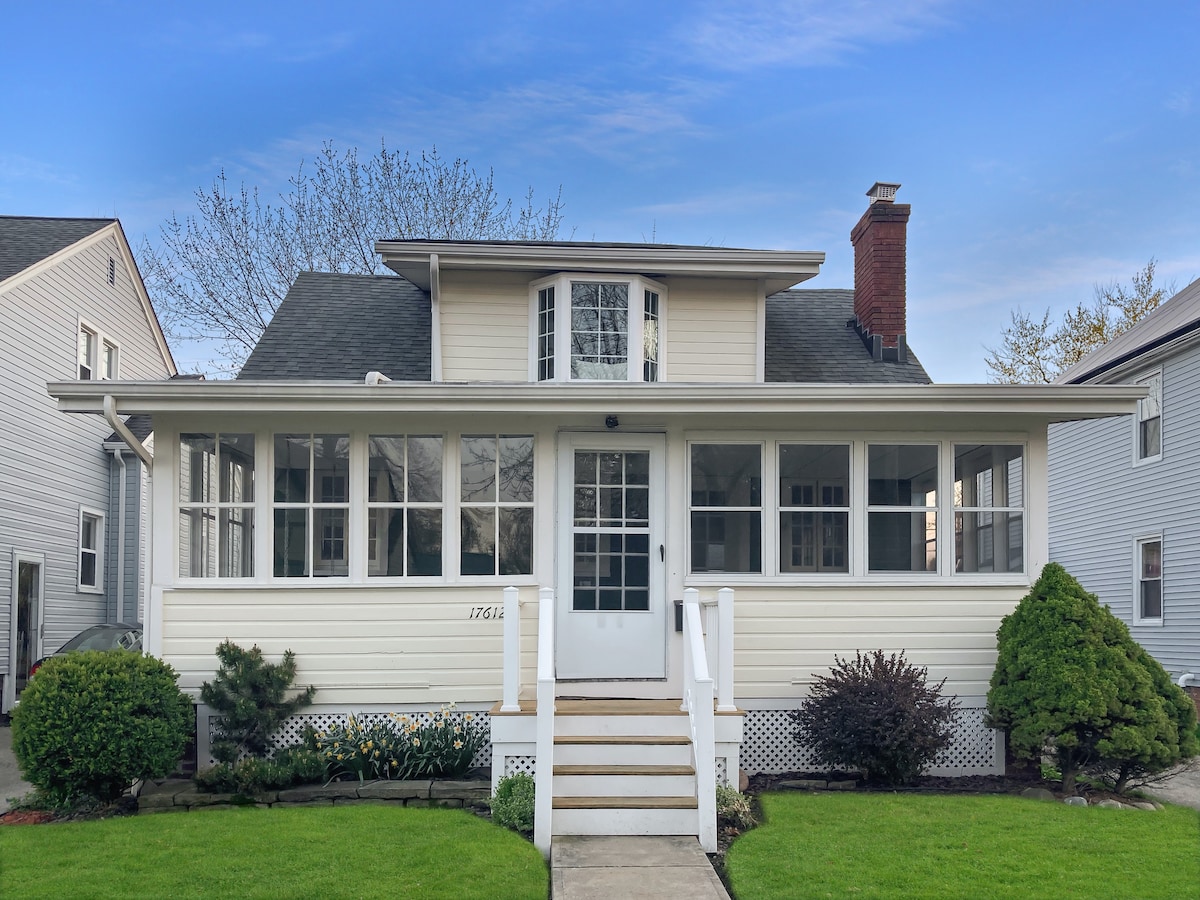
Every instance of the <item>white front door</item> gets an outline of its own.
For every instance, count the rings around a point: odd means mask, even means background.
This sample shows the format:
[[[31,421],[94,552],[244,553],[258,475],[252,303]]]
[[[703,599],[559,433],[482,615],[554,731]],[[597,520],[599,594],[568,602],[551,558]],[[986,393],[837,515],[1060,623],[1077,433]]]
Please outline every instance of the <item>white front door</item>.
[[[564,434],[559,449],[559,562],[557,595],[556,676],[565,679],[636,679],[665,677],[667,607],[664,587],[665,441],[662,435]]]

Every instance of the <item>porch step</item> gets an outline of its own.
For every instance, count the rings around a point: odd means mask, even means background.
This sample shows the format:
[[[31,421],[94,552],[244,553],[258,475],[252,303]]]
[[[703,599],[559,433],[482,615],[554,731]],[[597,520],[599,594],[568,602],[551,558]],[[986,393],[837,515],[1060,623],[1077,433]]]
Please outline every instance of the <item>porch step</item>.
[[[554,836],[569,835],[631,835],[640,836],[663,835],[697,835],[697,810],[693,808],[637,808],[559,807],[554,810],[553,830]]]
[[[691,763],[691,748],[689,739],[681,735],[560,735],[555,737],[555,762],[564,765],[595,766],[685,766]]]
[[[695,775],[695,769],[689,765],[555,765],[553,771],[555,775]]]
[[[620,797],[602,796],[556,797],[553,802],[553,809],[697,809],[697,803],[695,797],[667,796]]]
[[[691,765],[557,765],[553,771],[553,790],[555,798],[602,796],[618,799],[627,799],[660,796],[694,797],[696,788],[695,772]]]

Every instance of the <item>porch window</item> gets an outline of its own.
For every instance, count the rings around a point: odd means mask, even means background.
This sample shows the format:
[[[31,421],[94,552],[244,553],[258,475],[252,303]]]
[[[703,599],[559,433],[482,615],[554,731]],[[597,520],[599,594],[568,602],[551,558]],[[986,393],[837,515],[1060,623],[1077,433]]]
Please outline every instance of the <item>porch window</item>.
[[[868,570],[872,572],[937,572],[938,445],[902,445],[880,444],[868,446]]]
[[[661,371],[661,305],[665,294],[661,285],[639,276],[603,279],[562,274],[533,285],[531,338],[533,342],[530,376],[539,381],[562,380],[599,381],[658,381]]]
[[[367,555],[369,576],[438,576],[442,574],[443,472],[443,437],[437,436],[371,435],[368,441]]]
[[[691,569],[693,573],[715,572],[762,573],[762,446],[758,444],[693,444],[690,449],[690,483]]]
[[[1020,445],[954,445],[954,498],[955,572],[1019,573],[1023,571],[1023,451]]]
[[[275,434],[274,442],[274,576],[279,577],[348,576],[349,462],[349,436],[344,434]]]
[[[1146,398],[1139,400],[1137,410],[1135,460],[1140,461],[1151,461],[1161,457],[1162,447],[1162,372],[1157,372],[1147,378],[1139,380],[1138,384],[1148,387],[1150,393]]]
[[[97,592],[103,590],[102,555],[102,543],[104,518],[99,512],[81,509],[79,524],[79,550],[78,589],[83,592]]]
[[[1135,589],[1135,624],[1162,624],[1163,614],[1162,591],[1162,540],[1160,534],[1152,537],[1140,539],[1136,542],[1137,575]]]
[[[530,435],[463,435],[460,444],[460,574],[465,575],[526,575],[532,573],[534,438]]]
[[[848,546],[850,454],[848,445],[817,445],[785,444],[779,446],[780,572],[849,572]]]
[[[181,435],[179,482],[179,575],[187,577],[249,577],[253,576],[254,468],[255,439],[253,434],[219,433],[186,433]]]

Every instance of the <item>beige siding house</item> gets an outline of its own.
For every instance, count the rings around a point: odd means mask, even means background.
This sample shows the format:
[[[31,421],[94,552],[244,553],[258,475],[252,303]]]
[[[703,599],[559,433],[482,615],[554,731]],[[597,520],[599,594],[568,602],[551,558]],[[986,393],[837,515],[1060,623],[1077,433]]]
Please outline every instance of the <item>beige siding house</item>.
[[[1047,561],[1046,436],[1049,423],[1127,413],[1136,404],[1136,387],[934,386],[906,343],[903,239],[909,210],[879,185],[853,234],[860,281],[855,290],[794,290],[819,272],[823,253],[634,244],[383,241],[376,248],[398,277],[301,275],[236,382],[53,384],[62,410],[97,413],[105,405],[155,416],[154,556],[147,646],[175,666],[192,693],[215,672],[214,647],[224,639],[297,654],[301,680],[319,688],[309,720],[427,710],[450,700],[489,717],[492,776],[530,770],[538,781],[538,844],[568,833],[684,833],[715,846],[712,784],[748,772],[803,770],[812,760],[791,738],[786,716],[837,656],[868,650],[902,651],[961,700],[958,739],[936,771],[995,772],[1004,753],[981,719],[998,626]]]

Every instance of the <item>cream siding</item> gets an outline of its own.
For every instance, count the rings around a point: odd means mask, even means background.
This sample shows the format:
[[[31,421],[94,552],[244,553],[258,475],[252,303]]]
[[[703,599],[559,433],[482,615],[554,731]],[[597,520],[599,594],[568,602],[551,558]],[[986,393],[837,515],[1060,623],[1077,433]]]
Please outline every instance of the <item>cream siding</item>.
[[[674,278],[667,281],[668,291],[664,315],[665,353],[664,366],[665,380],[680,382],[753,382],[757,380],[757,361],[760,352],[758,322],[759,289],[756,282],[746,280]]]
[[[496,273],[449,271],[441,275],[440,302],[442,378],[447,381],[529,381],[529,326],[530,278],[520,273]]]
[[[111,430],[102,417],[61,414],[45,389],[47,381],[78,378],[77,346],[80,318],[119,346],[120,378],[155,379],[167,377],[168,370],[123,257],[111,232],[33,276],[17,281],[0,295],[0,433],[4,442],[0,462],[0,668],[0,673],[8,672],[13,549],[45,554],[43,652],[51,652],[83,628],[105,621],[108,604],[104,594],[77,591],[77,559],[79,506],[107,511],[110,456],[100,446]],[[116,260],[116,284],[108,284],[108,259]]]

